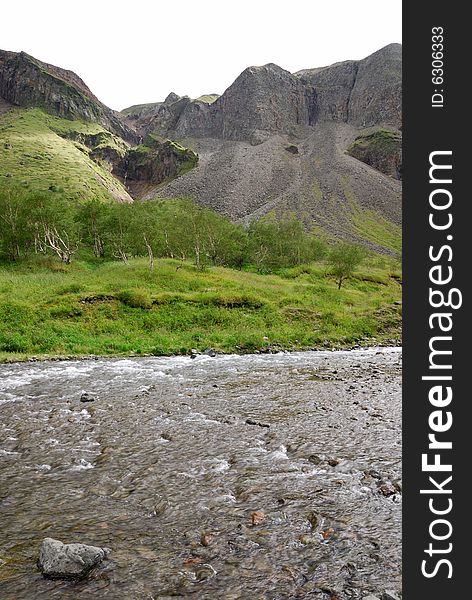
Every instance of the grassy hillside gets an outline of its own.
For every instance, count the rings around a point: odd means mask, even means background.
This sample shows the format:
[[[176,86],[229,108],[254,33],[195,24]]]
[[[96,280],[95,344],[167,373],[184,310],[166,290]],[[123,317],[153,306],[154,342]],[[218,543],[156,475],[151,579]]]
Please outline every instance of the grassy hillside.
[[[65,266],[44,257],[41,262],[31,261],[0,267],[0,360],[9,360],[48,355],[75,356],[95,354],[106,355],[181,354],[195,348],[202,351],[209,346],[224,352],[249,352],[261,349],[293,349],[387,342],[400,336],[401,308],[398,263],[388,258],[372,258],[339,290],[323,263],[287,269],[278,275],[265,275],[217,267],[198,272],[193,265],[170,259],[160,259],[153,273],[149,271],[146,259],[136,259],[127,264],[116,262],[93,264],[78,262]]]
[[[46,191],[57,191],[71,200],[79,200],[88,198],[130,200],[128,193],[118,180],[112,176],[107,165],[91,159],[91,152],[102,153],[107,151],[123,155],[127,148],[123,141],[97,124],[66,120],[49,115],[38,109],[15,109],[0,116],[0,186],[2,178],[7,177],[22,184],[28,189]],[[94,140],[93,149],[84,144],[85,140]]]

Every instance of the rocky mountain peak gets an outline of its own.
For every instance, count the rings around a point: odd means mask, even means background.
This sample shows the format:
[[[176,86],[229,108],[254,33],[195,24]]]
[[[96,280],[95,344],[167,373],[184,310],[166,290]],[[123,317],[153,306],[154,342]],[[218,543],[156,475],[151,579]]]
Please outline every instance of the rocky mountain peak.
[[[164,104],[170,104],[175,102],[181,99],[181,97],[175,93],[174,92],[170,92],[164,101]]]
[[[135,133],[122,122],[115,112],[108,108],[97,99],[79,76],[72,72],[41,61],[23,52],[16,53],[0,50],[0,97],[13,105],[24,107],[39,107],[48,112],[57,116],[68,119],[82,119],[86,121],[98,123],[119,136],[130,141],[134,141],[136,137]]]
[[[274,134],[303,135],[318,122],[332,121],[351,124],[357,127],[388,126],[401,129],[401,44],[390,44],[362,60],[349,60],[324,67],[303,70],[293,74],[274,63],[247,67],[221,96],[212,96],[210,101],[193,100],[170,93],[164,102],[133,113],[133,122],[141,133],[153,132],[171,137],[210,138],[238,141],[248,141],[254,145],[263,142]]]

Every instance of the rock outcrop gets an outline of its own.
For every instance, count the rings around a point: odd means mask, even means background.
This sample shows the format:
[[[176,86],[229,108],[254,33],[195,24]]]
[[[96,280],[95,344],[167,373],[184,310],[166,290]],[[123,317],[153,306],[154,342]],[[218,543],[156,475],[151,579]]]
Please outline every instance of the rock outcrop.
[[[160,140],[152,135],[148,135],[142,144],[134,148],[129,149],[124,156],[113,164],[112,172],[126,183],[129,190],[137,196],[140,196],[139,190],[144,186],[146,188],[158,185],[167,180],[175,178],[193,168],[198,163],[198,155],[190,149],[184,147],[177,143],[170,140]]]
[[[348,154],[362,161],[377,170],[385,174],[398,179],[402,179],[402,154],[401,137],[399,134],[387,129],[381,128],[370,133],[358,136],[351,145],[347,149]]]
[[[130,113],[132,107],[124,112],[130,124],[134,123],[139,132],[148,131],[177,138],[196,137],[205,137],[238,141],[248,140],[255,144],[260,143],[272,135],[279,133],[295,133],[314,122],[315,98],[311,86],[307,86],[297,77],[274,64],[269,64],[264,66],[247,68],[221,96],[211,95],[211,103],[204,100],[192,100],[187,96],[179,97],[171,93],[163,103],[145,106],[140,114]]]
[[[400,236],[401,211],[401,45],[392,44],[361,60],[350,60],[325,67],[305,70],[292,74],[273,64],[246,69],[222,95],[209,105],[171,94],[164,102],[133,111],[133,121],[142,135],[151,132],[187,141],[198,153],[200,158],[197,167],[182,177],[148,191],[144,197],[189,197],[234,219],[248,222],[272,211],[298,213],[334,236],[370,244],[378,251],[393,230]],[[376,235],[381,230],[386,232],[384,237]]]
[[[42,62],[23,52],[17,53],[0,50],[0,97],[13,105],[24,107],[38,107],[54,115],[68,119],[80,119],[98,123],[110,131],[130,142],[136,141],[136,133],[126,125],[118,115],[99,101],[92,93],[83,81],[73,72]]]
[[[150,123],[158,112],[161,132],[174,129],[182,111],[190,100],[171,93],[165,102],[143,108],[137,107],[144,123],[139,129],[131,118],[134,113],[130,111],[131,128],[122,115],[114,112],[99,101],[81,79],[74,73],[40,61],[23,52],[17,53],[0,50],[0,116],[10,112],[10,125],[3,130],[0,123],[4,150],[12,149],[11,136],[15,139],[15,160],[8,156],[13,167],[7,171],[9,177],[17,177],[27,181],[28,176],[23,165],[31,145],[37,150],[43,148],[45,132],[51,135],[53,146],[43,153],[36,152],[37,160],[43,160],[43,177],[53,180],[49,190],[61,188],[67,194],[66,186],[55,182],[57,172],[51,173],[51,169],[75,171],[79,190],[71,191],[71,197],[94,197],[103,195],[124,201],[130,201],[142,192],[174,178],[196,165],[198,158],[194,152],[165,139],[160,140],[147,135],[145,144],[138,144],[145,135]],[[69,156],[71,149],[56,141],[57,136],[70,142],[75,151],[80,150],[73,160]],[[59,117],[56,121],[49,119],[45,113]],[[15,136],[16,124],[22,130]],[[50,165],[53,154],[58,161]],[[35,117],[28,109],[37,110]],[[72,121],[70,125],[58,119]],[[90,127],[83,126],[84,122],[91,123]],[[66,158],[63,164],[62,153]]]

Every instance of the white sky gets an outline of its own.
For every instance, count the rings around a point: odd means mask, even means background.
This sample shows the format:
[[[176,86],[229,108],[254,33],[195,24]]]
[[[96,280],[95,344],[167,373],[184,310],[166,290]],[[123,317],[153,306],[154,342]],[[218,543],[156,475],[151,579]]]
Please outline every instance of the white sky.
[[[170,91],[195,97],[205,93],[222,93],[246,67],[273,62],[292,72],[349,59],[359,59],[392,42],[401,42],[401,0],[112,0],[12,0],[1,4],[0,49],[16,51],[24,50],[39,59],[76,72],[99,99],[112,108],[122,109],[130,105],[163,100]]]

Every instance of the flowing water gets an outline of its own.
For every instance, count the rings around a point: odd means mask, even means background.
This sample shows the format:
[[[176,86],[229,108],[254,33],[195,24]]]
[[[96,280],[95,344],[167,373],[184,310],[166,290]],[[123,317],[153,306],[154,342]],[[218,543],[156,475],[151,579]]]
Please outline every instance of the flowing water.
[[[243,600],[304,598],[354,600],[391,590],[401,596],[401,350],[392,348],[337,352],[307,352],[271,355],[174,357],[27,363],[0,366],[0,596],[1,600],[94,598],[143,600],[179,598]],[[35,567],[40,544],[44,537],[111,547],[112,555],[84,582],[44,580]],[[92,403],[80,402],[84,390],[96,398]]]

